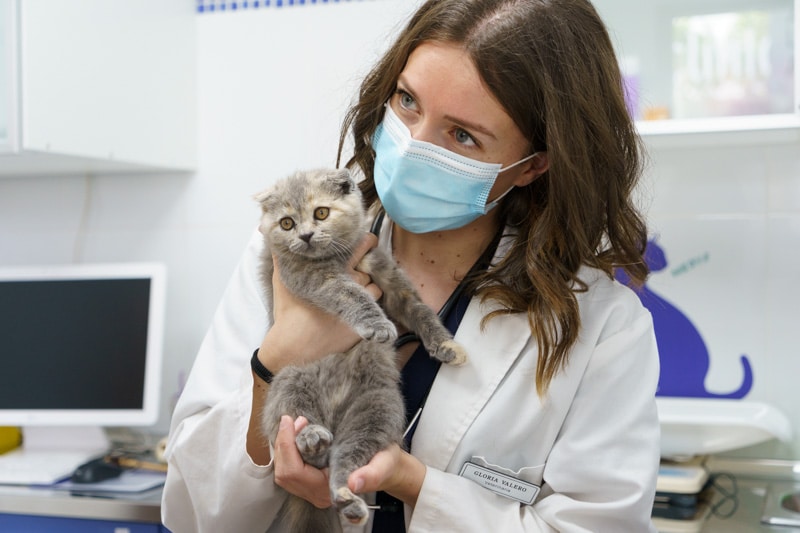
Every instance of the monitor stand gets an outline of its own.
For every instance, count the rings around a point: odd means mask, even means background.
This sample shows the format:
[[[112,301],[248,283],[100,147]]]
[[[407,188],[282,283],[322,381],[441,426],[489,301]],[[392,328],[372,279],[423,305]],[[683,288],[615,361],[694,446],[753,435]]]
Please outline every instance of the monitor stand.
[[[50,485],[69,477],[77,467],[108,452],[110,443],[101,427],[47,427],[29,426],[22,429],[23,442],[21,447],[0,455],[0,485],[8,484],[19,485]]]

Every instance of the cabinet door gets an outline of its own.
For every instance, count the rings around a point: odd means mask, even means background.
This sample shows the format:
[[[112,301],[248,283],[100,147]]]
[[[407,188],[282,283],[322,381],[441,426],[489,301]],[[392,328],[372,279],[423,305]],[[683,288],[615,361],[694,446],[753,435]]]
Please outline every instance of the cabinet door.
[[[17,49],[16,26],[16,0],[0,0],[0,154],[15,150],[17,146],[17,85],[16,66]]]
[[[608,25],[617,50],[626,84],[629,108],[643,133],[744,130],[800,127],[797,25],[797,0],[641,0],[633,3],[628,0],[595,0],[594,4]]]
[[[191,2],[152,0],[0,0],[0,154],[7,155],[0,162],[0,177],[45,174],[192,171],[195,163],[195,27],[196,15]]]

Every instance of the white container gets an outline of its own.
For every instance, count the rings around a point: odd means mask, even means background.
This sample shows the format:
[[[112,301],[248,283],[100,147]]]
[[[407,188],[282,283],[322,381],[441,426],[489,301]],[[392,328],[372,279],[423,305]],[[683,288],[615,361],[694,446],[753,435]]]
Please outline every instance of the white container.
[[[701,455],[707,455],[750,446],[776,438],[783,441],[789,441],[792,437],[792,429],[787,417],[780,411],[771,405],[759,402],[739,400],[659,397],[657,402],[661,427],[661,458],[683,458]]]

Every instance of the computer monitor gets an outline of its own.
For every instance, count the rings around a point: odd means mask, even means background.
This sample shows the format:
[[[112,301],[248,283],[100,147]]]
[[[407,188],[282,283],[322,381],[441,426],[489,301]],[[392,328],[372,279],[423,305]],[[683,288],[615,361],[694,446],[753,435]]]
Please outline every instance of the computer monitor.
[[[166,274],[164,266],[156,263],[116,263],[0,268],[0,426],[22,426],[24,447],[81,447],[99,449],[108,444],[94,439],[104,439],[103,426],[146,426],[156,423],[159,412]]]

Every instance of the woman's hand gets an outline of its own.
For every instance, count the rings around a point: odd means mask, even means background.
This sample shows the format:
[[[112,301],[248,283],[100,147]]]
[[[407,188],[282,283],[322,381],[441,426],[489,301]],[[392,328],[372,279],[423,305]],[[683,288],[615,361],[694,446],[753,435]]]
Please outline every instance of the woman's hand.
[[[330,507],[331,503],[327,469],[321,470],[305,463],[302,458],[297,448],[295,440],[297,433],[309,423],[304,417],[299,417],[293,421],[290,416],[283,415],[281,419],[279,429],[274,446],[274,482],[288,492],[308,501],[318,508],[322,509]]]
[[[267,333],[259,349],[258,356],[262,364],[274,374],[289,364],[301,364],[313,361],[329,354],[346,351],[359,341],[359,337],[345,324],[338,319],[295,297],[286,289],[278,276],[277,265],[273,277],[273,299],[274,325]],[[270,387],[254,375],[252,404],[247,436],[247,451],[254,463],[266,466],[271,460],[269,448],[264,446],[260,431],[263,408]],[[300,471],[297,460],[302,463],[294,441],[295,435],[305,422],[301,418],[297,430],[281,427],[278,438],[288,462],[279,461],[284,466],[276,467],[276,476],[279,472],[285,484],[291,485],[296,473]],[[368,252],[377,245],[377,237],[368,233],[355,250],[347,267],[350,275],[377,300],[383,293],[366,273],[357,271],[356,267]],[[325,496],[326,505],[330,505],[329,496]]]
[[[311,362],[332,353],[343,352],[353,347],[361,339],[351,328],[336,317],[296,297],[288,291],[280,279],[277,263],[272,281],[273,295],[274,325],[268,332],[259,350],[259,357],[264,365],[274,373],[290,364],[301,364]],[[348,265],[348,272],[355,281],[362,286],[376,299],[382,295],[380,288],[372,282],[370,276],[354,269],[366,253],[377,245],[377,237],[368,233],[355,250]]]
[[[352,492],[358,494],[375,491],[384,491],[413,507],[416,502],[423,483],[427,467],[417,459],[401,449],[399,445],[395,444],[376,454],[368,464],[351,473],[348,479],[348,486]]]
[[[358,266],[366,254],[378,245],[378,240],[377,236],[371,233],[367,233],[359,245],[354,252],[347,266],[349,275],[358,283],[363,286],[372,297],[377,300],[383,295],[382,290],[378,285],[374,283],[369,275],[358,270]]]

